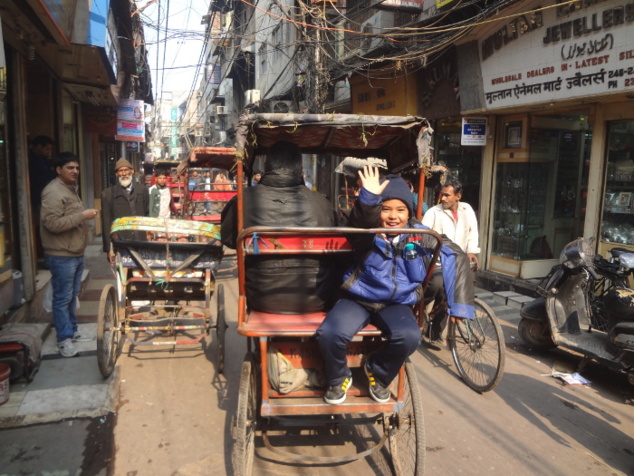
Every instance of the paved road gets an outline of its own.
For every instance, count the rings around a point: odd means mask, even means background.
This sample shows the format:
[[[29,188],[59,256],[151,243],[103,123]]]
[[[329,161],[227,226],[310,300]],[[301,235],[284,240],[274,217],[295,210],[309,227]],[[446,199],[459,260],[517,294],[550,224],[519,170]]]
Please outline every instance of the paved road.
[[[562,352],[532,354],[519,341],[516,330],[518,311],[494,304],[503,324],[507,343],[506,373],[500,385],[492,392],[481,395],[470,390],[458,379],[448,350],[434,351],[422,347],[412,357],[423,394],[427,449],[426,466],[428,474],[570,475],[585,474],[601,475],[634,474],[634,393],[623,377],[605,371],[598,367],[590,367],[583,374],[593,382],[590,386],[565,386],[548,375],[552,369],[564,370],[573,368],[578,358]],[[161,346],[120,356],[121,392],[115,427],[115,454],[114,473],[118,475],[231,475],[231,424],[237,401],[238,378],[246,343],[235,332],[237,286],[229,271],[221,281],[225,287],[228,320],[226,369],[224,375],[218,375],[215,368],[215,342],[212,335],[203,346],[171,352]],[[318,475],[386,474],[385,463],[380,457],[327,468],[283,464],[257,440],[258,454],[255,465],[257,475]],[[306,454],[348,455],[365,442],[359,437],[350,442],[336,436],[319,434],[310,436],[289,435],[285,440],[301,444],[300,450]]]

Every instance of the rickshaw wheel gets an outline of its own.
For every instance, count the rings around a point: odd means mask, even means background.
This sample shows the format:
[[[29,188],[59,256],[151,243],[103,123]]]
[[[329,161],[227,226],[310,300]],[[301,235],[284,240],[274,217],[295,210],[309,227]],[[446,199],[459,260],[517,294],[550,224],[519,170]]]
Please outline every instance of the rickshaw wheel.
[[[249,476],[252,474],[255,451],[255,440],[257,424],[257,407],[258,403],[257,398],[257,383],[255,367],[255,358],[253,354],[248,352],[242,365],[239,395],[238,399],[237,414],[233,431],[234,443],[232,451],[232,462],[235,476]]]
[[[97,334],[97,356],[99,368],[102,375],[105,379],[112,374],[117,357],[120,330],[118,329],[119,324],[117,298],[114,287],[108,283],[104,288],[101,295],[98,313]]]
[[[389,440],[390,450],[395,476],[416,476],[423,475],[425,455],[425,441],[424,420],[422,398],[413,366],[408,360],[405,365],[405,379],[402,410],[390,417],[390,431]]]
[[[225,338],[227,326],[226,322],[225,311],[224,288],[223,284],[218,284],[216,289],[217,301],[216,331],[217,339],[217,346],[216,350],[217,366],[218,373],[223,373],[224,369],[225,355]]]
[[[455,322],[450,321],[448,329],[448,343],[458,372],[465,383],[474,390],[481,393],[492,390],[499,382],[503,376],[505,361],[505,345],[503,332],[493,310],[482,300],[475,298],[475,315],[473,320],[459,319]]]

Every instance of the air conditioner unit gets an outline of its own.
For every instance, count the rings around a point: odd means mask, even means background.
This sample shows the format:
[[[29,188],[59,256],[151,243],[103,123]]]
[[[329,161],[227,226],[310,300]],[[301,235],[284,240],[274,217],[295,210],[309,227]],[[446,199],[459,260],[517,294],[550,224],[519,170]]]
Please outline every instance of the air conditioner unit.
[[[221,105],[217,106],[216,107],[216,114],[219,115],[224,115],[226,114],[225,110],[225,106]]]
[[[292,103],[291,101],[272,101],[271,104],[271,112],[276,113],[289,113],[291,109]]]
[[[385,45],[386,41],[384,38],[377,35],[389,35],[390,31],[386,29],[394,27],[394,13],[387,11],[379,11],[362,24],[361,30],[364,34],[361,40],[361,53],[366,55]]]
[[[245,106],[256,103],[260,101],[260,90],[258,89],[253,89],[249,90],[245,90]]]

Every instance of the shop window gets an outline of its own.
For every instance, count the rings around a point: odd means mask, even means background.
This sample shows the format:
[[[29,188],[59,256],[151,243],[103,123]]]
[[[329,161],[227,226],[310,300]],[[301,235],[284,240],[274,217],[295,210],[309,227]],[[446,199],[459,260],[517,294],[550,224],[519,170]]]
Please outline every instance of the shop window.
[[[609,122],[606,157],[607,161],[606,190],[603,206],[603,216],[601,230],[601,241],[605,243],[634,246],[634,121]]]
[[[590,142],[592,137],[587,115],[582,113],[533,116],[522,120],[503,121],[500,133],[500,150],[497,161],[493,241],[492,254],[518,261],[555,259],[565,245],[583,232],[589,163]],[[550,265],[546,264],[542,269],[532,268],[537,276],[544,275]]]
[[[454,117],[437,121],[434,136],[436,140],[435,144],[436,162],[447,167],[451,176],[459,180],[463,185],[462,200],[470,204],[478,214],[479,208],[481,169],[482,147],[478,146],[461,146],[462,122],[462,117]],[[439,176],[434,176],[429,182],[429,189],[432,197],[426,200],[429,206],[437,204],[440,190]]]

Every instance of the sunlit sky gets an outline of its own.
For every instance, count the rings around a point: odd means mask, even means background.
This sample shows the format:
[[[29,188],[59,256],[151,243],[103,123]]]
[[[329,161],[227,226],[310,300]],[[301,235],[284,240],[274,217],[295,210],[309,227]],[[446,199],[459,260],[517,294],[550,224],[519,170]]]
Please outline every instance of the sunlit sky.
[[[197,87],[202,71],[197,68],[204,42],[204,36],[206,25],[201,24],[201,19],[208,11],[210,0],[159,0],[154,4],[150,5],[143,11],[142,16],[145,23],[144,28],[155,99],[161,98],[161,91],[171,91],[175,93],[191,91],[192,86]],[[150,0],[141,0],[136,3],[138,8],[145,6]],[[156,42],[157,28],[151,28],[152,24],[159,25],[159,43]]]

